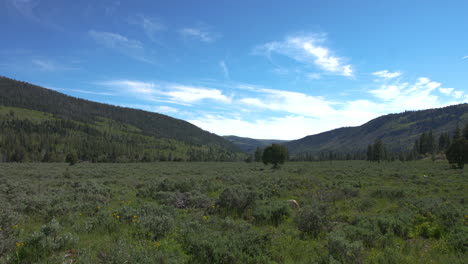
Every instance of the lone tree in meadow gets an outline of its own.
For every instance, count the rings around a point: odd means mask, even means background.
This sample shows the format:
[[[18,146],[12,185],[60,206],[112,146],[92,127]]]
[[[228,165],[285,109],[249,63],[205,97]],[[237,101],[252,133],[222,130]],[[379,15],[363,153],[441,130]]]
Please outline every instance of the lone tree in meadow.
[[[266,165],[270,163],[273,164],[273,168],[278,168],[278,164],[283,164],[288,158],[288,151],[286,147],[278,144],[272,144],[272,145],[265,148],[263,152],[262,159],[263,163]]]
[[[66,157],[65,161],[71,166],[77,163],[78,161],[77,155],[74,153],[68,153]]]

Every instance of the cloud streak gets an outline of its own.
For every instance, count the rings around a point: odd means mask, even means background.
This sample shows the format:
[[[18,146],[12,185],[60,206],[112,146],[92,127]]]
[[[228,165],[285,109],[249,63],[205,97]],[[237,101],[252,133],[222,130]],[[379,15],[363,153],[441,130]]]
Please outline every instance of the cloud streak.
[[[372,73],[375,76],[385,79],[392,79],[398,77],[402,75],[401,72],[390,72],[387,70],[384,70]]]
[[[74,70],[78,70],[80,68],[70,67],[58,64],[52,61],[44,59],[32,59],[31,62],[34,66],[38,67],[39,70],[47,72],[57,72]]]
[[[223,60],[219,62],[219,65],[222,71],[225,78],[226,79],[230,79],[230,74],[229,69],[226,64],[224,60]]]
[[[127,23],[140,26],[145,33],[146,36],[152,41],[156,43],[160,44],[160,34],[167,29],[165,25],[154,19],[143,15],[138,15],[140,16],[129,18]]]
[[[170,103],[184,105],[188,106],[196,103],[200,103],[206,100],[217,101],[224,104],[232,102],[230,98],[223,94],[221,90],[217,89],[186,85],[162,82],[158,83],[126,80],[113,80],[115,81],[99,82],[96,84],[107,86],[116,89],[122,93],[136,96],[149,101]]]
[[[214,42],[220,38],[221,38],[221,34],[212,31],[210,26],[205,25],[197,25],[199,26],[190,27],[186,27],[179,30],[180,35],[185,38],[194,39],[203,42],[207,43]]]
[[[318,35],[297,35],[295,36],[291,36],[282,41],[275,41],[258,46],[254,49],[254,53],[266,55],[269,59],[274,52],[291,58],[298,62],[308,65],[313,65],[328,73],[333,74],[350,77],[353,76],[353,70],[351,65],[345,63],[343,58],[333,55],[333,52],[328,48],[322,45],[324,41],[323,37],[319,37]]]
[[[126,37],[122,35],[116,33],[97,31],[93,30],[89,30],[88,35],[97,43],[101,45],[114,51],[141,61],[149,63],[154,63],[145,57],[145,50],[141,42],[137,40],[133,40]]]

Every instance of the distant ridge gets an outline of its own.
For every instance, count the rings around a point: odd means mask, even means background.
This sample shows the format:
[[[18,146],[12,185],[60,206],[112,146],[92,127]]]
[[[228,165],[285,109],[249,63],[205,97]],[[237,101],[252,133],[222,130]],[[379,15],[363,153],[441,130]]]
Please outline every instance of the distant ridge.
[[[382,139],[389,151],[403,151],[411,149],[415,140],[419,137],[421,133],[430,131],[432,129],[437,137],[443,132],[447,132],[452,133],[456,127],[458,122],[461,128],[468,120],[468,104],[460,104],[441,108],[416,111],[406,111],[402,113],[385,115],[372,120],[360,126],[354,127],[344,127],[294,140],[283,143],[288,147],[290,154],[294,155],[307,153],[314,154],[331,151],[334,152],[349,153],[365,151],[368,145],[372,143],[377,139]]]
[[[263,148],[274,143],[279,144],[283,144],[287,142],[286,140],[261,139],[255,139],[244,137],[240,137],[231,135],[229,136],[224,136],[224,139],[225,138],[232,142],[240,149],[245,152],[252,153],[256,150],[257,146]]]

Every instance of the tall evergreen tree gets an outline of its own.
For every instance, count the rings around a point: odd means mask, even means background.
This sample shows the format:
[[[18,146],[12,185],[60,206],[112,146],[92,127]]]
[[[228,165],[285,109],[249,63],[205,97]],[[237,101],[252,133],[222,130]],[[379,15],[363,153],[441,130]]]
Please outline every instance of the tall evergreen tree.
[[[254,160],[257,162],[263,161],[262,160],[263,149],[259,147],[257,147],[254,155]]]

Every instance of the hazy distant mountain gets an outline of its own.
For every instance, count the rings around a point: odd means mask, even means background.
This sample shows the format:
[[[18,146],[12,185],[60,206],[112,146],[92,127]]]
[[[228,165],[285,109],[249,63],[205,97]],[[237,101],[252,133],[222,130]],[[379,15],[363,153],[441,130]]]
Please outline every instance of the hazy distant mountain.
[[[407,150],[413,147],[413,144],[422,132],[427,132],[432,129],[436,137],[436,143],[441,132],[447,132],[452,133],[458,122],[461,128],[468,122],[468,104],[461,104],[437,109],[433,109],[417,111],[407,111],[403,113],[385,115],[372,120],[358,127],[348,127],[340,128],[314,135],[307,136],[301,139],[290,141],[285,143],[289,150],[290,154],[300,154],[307,153],[316,154],[322,152],[329,151],[345,153],[363,151],[372,143],[377,139],[382,139],[390,151],[396,151]]]
[[[282,140],[260,139],[255,139],[243,137],[234,136],[230,135],[232,136],[224,136],[224,139],[225,138],[232,142],[240,149],[245,152],[252,153],[256,150],[257,146],[262,148],[266,146],[270,145],[274,143],[279,144],[283,144],[287,142],[286,140]]]
[[[0,155],[3,160],[7,160],[15,150],[26,154],[27,160],[37,160],[47,153],[52,152],[62,157],[69,151],[78,152],[83,158],[95,160],[107,161],[116,159],[115,155],[121,155],[127,160],[137,160],[144,159],[145,154],[150,161],[157,159],[165,160],[169,159],[188,160],[228,160],[234,158],[239,151],[233,143],[217,135],[203,130],[185,121],[160,114],[134,109],[109,105],[76,98],[42,87],[0,76],[0,136]]]

